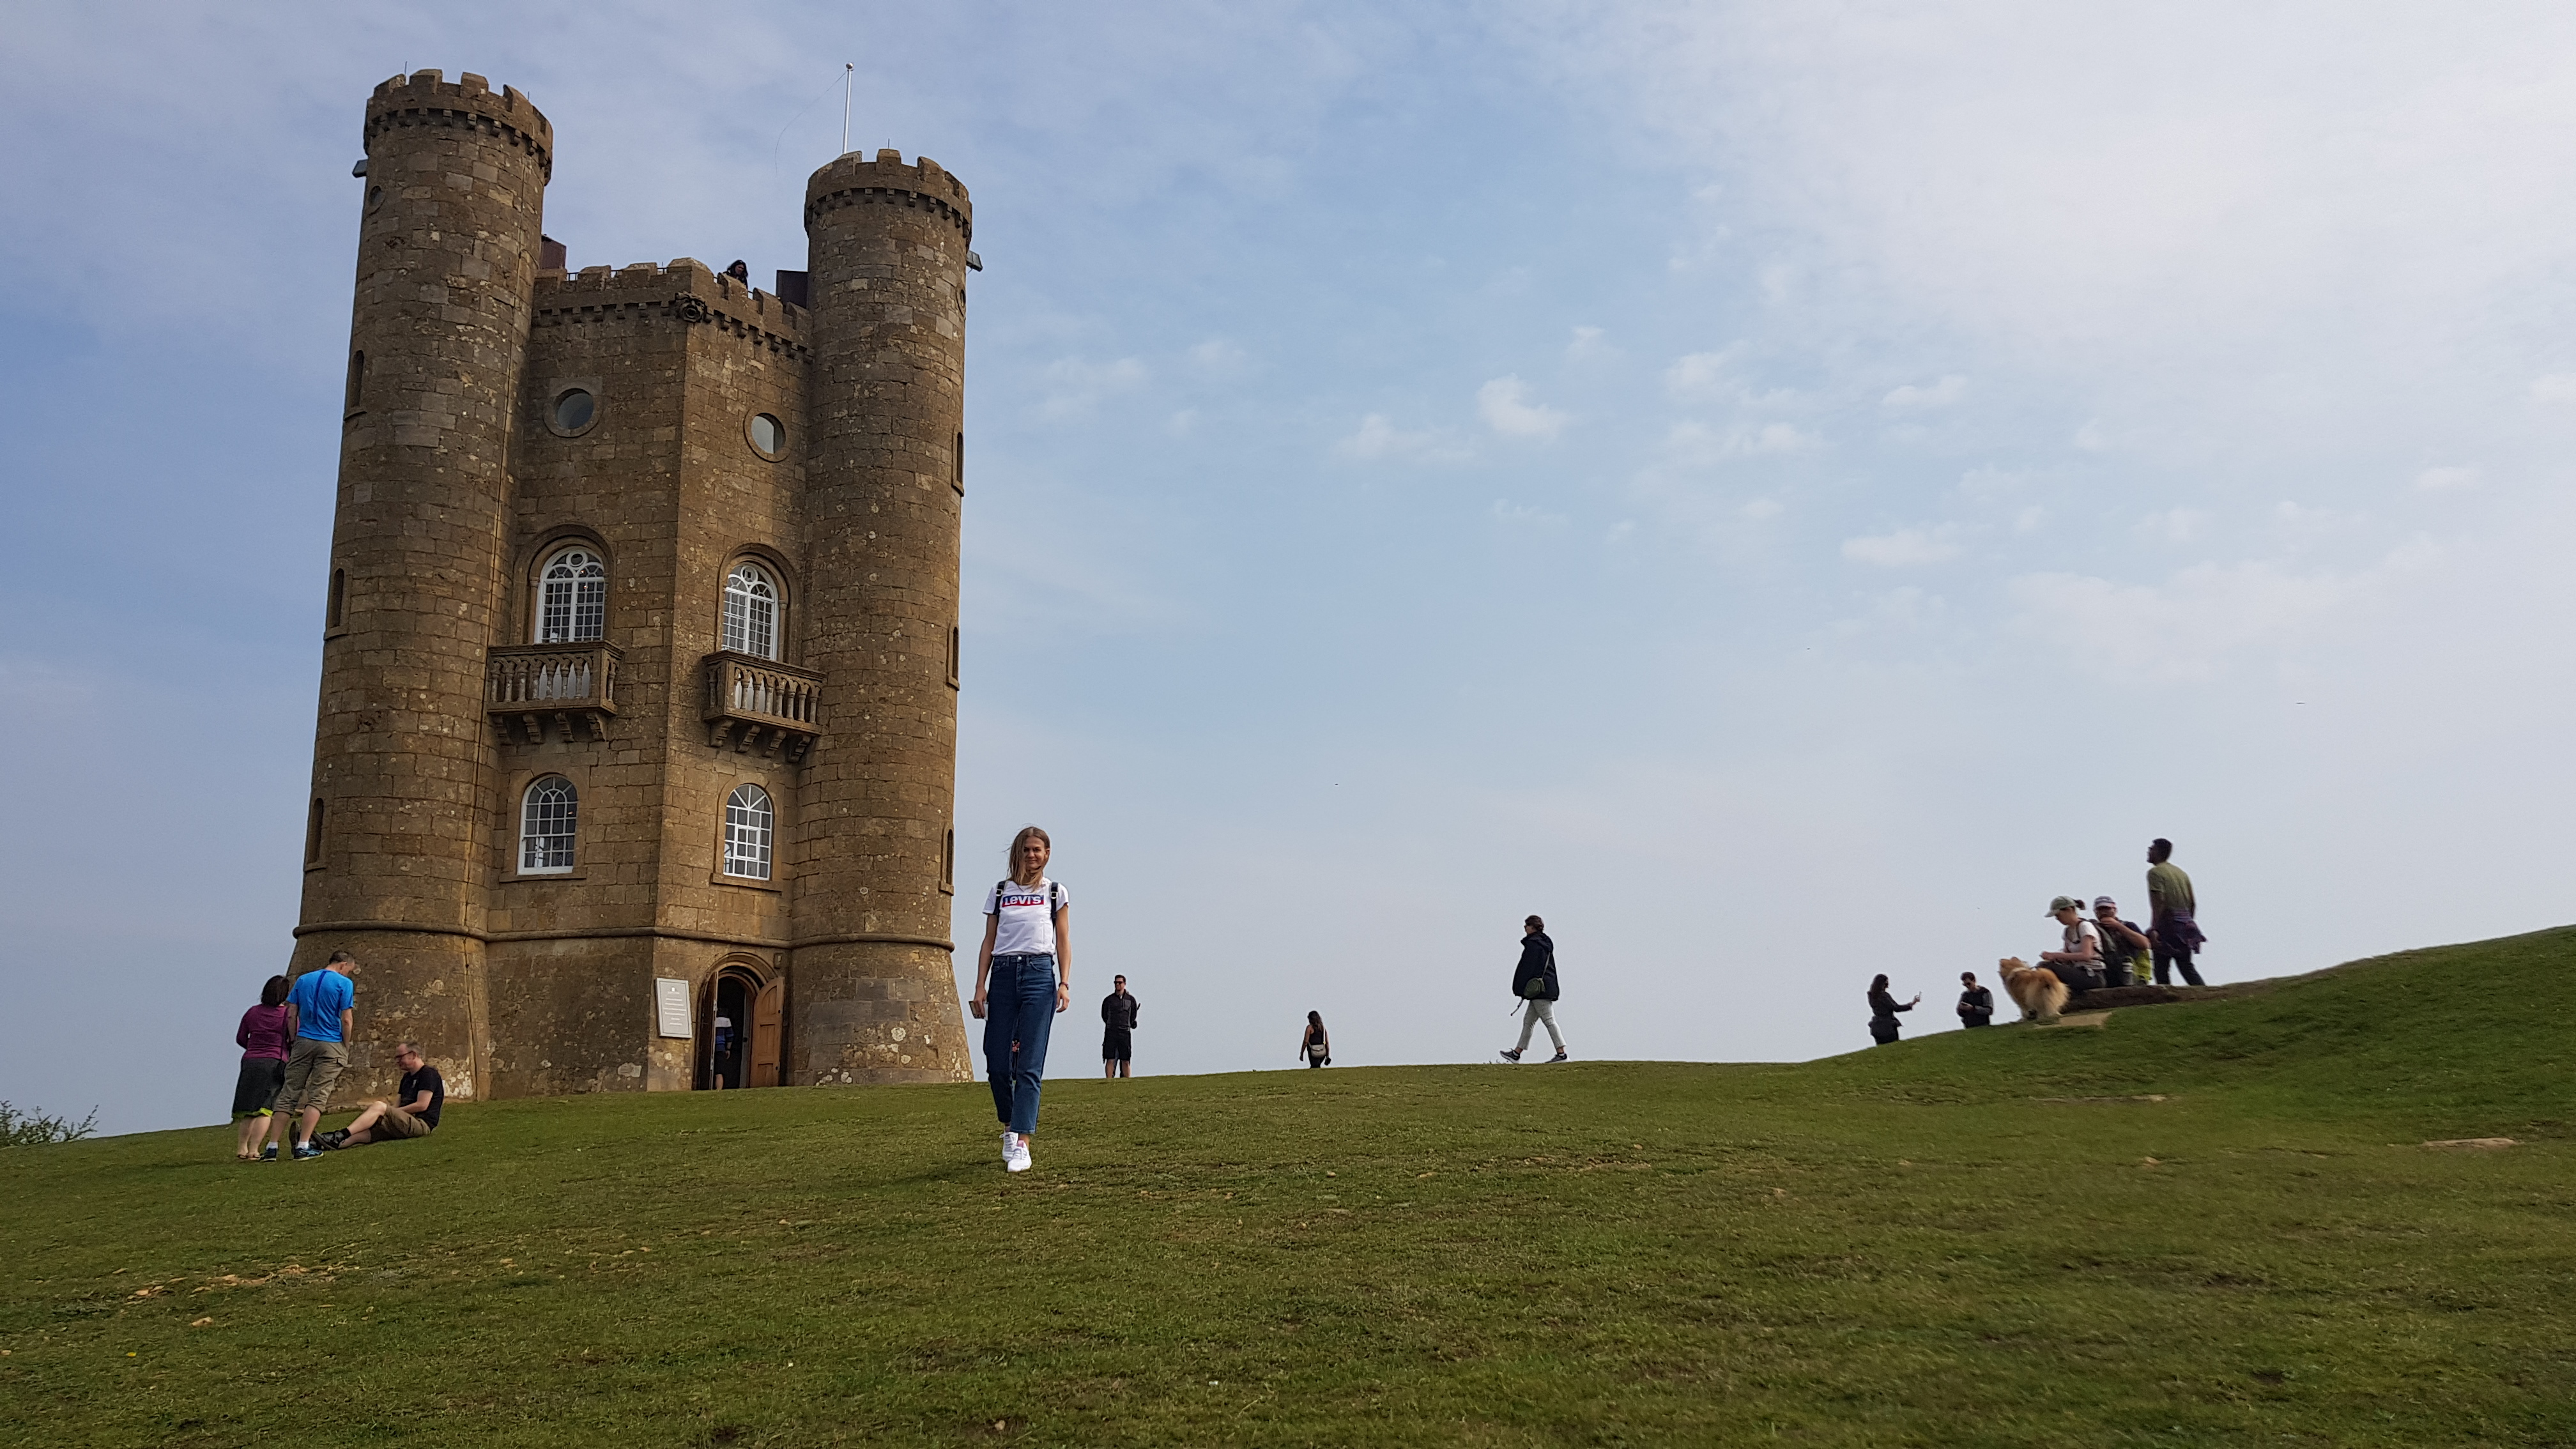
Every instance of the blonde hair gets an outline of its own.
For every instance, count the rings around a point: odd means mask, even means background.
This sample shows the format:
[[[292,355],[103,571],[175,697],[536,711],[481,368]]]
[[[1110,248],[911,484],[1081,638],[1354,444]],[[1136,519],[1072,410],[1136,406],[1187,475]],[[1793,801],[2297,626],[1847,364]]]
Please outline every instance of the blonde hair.
[[[1051,855],[1052,843],[1048,833],[1040,827],[1033,824],[1023,826],[1015,835],[1006,853],[1006,862],[1010,879],[1018,885],[1029,886],[1036,884],[1036,879],[1024,880],[1020,879],[1021,865],[1021,847],[1027,841],[1033,838],[1046,845]]]

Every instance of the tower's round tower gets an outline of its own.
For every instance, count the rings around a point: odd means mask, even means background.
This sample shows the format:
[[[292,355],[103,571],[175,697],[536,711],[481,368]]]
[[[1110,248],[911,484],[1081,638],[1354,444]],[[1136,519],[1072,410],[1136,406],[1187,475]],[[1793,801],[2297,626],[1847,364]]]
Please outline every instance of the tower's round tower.
[[[483,1090],[486,1052],[481,932],[491,857],[495,749],[484,711],[485,650],[501,631],[509,448],[540,252],[542,195],[551,167],[551,126],[524,96],[468,73],[453,83],[428,70],[380,84],[365,108],[361,227],[330,578],[297,970],[313,969],[335,948],[357,956],[360,1028],[342,1093],[392,1089],[391,1041],[416,1039],[460,1098]]]
[[[972,213],[966,188],[926,157],[907,167],[895,150],[844,155],[812,174],[805,194],[814,342],[809,405],[806,660],[826,674],[826,742],[808,761],[799,787],[802,842],[793,910],[797,943],[790,972],[787,1079],[795,1083],[942,1078],[972,1075],[948,949],[956,718],[955,649],[960,556],[964,289]]]

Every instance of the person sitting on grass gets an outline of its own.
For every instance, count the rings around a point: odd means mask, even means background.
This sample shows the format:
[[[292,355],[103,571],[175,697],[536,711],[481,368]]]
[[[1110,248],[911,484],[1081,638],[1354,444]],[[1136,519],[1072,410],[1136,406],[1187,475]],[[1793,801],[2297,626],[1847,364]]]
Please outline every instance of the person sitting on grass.
[[[2063,926],[2063,949],[2039,952],[2039,964],[2057,976],[2074,993],[2101,988],[2103,953],[2100,931],[2093,922],[2084,918],[2082,904],[2078,899],[2062,895],[2053,899],[2048,912]]]
[[[444,1102],[443,1074],[424,1061],[415,1043],[405,1042],[398,1047],[397,1060],[403,1071],[398,1094],[403,1105],[397,1106],[382,1100],[372,1101],[348,1127],[316,1136],[316,1145],[327,1151],[381,1141],[426,1137],[436,1128]]]

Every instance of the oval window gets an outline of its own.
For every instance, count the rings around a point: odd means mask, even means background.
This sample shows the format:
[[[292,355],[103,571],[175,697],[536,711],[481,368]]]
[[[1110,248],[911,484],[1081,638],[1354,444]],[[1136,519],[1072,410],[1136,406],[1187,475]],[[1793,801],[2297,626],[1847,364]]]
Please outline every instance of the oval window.
[[[367,198],[367,208],[371,210],[376,209],[382,202],[384,188],[380,185],[370,186]]]
[[[766,457],[776,458],[783,454],[785,439],[784,425],[774,416],[764,413],[753,416],[749,425],[749,438],[755,449]]]
[[[576,388],[565,391],[555,399],[553,411],[553,423],[556,430],[567,434],[580,432],[590,425],[595,415],[595,400],[588,390]]]

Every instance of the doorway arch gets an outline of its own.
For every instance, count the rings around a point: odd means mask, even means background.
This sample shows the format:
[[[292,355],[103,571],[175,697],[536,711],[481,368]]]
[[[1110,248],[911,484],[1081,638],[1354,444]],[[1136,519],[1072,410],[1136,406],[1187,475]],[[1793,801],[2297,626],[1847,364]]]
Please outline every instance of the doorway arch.
[[[784,979],[768,962],[749,957],[729,957],[719,962],[702,989],[695,1086],[702,1091],[778,1086],[781,1080]]]

